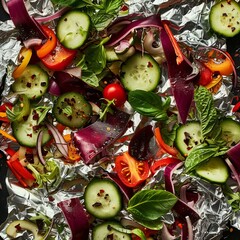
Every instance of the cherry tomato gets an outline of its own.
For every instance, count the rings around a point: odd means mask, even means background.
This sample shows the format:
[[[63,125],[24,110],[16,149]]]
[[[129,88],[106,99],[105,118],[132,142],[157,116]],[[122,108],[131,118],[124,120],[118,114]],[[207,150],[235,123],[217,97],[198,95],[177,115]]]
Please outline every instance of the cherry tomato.
[[[206,66],[202,65],[200,71],[200,77],[198,83],[200,85],[205,86],[211,82],[213,77],[213,72]]]
[[[50,70],[56,71],[60,71],[66,68],[73,60],[76,55],[77,52],[78,51],[65,48],[61,43],[57,41],[57,44],[53,51],[46,55],[45,57],[41,58],[42,63]]]
[[[41,27],[48,37],[47,41],[42,45],[35,48],[36,49],[36,53],[39,58],[42,58],[49,54],[55,48],[57,44],[57,38],[53,30],[49,28],[46,26],[41,26]]]
[[[150,169],[149,171],[149,166],[147,161],[139,161],[130,156],[128,152],[124,152],[123,154],[116,157],[115,162],[115,170],[117,173],[121,181],[127,186],[132,188],[137,186],[147,179],[149,175]]]
[[[103,97],[106,99],[111,100],[115,100],[115,106],[119,107],[123,105],[127,98],[126,93],[124,89],[120,84],[116,83],[110,83],[104,88],[103,93]]]

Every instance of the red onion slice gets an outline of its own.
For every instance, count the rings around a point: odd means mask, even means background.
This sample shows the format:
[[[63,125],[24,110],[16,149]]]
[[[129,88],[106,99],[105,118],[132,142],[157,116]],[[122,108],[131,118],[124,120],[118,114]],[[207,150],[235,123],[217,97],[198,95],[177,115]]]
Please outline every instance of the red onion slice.
[[[79,198],[74,198],[60,202],[57,204],[58,206],[62,211],[71,231],[71,236],[70,240],[87,240],[89,237],[89,223],[87,215],[81,203],[80,202]]]
[[[55,141],[57,147],[61,154],[66,158],[68,158],[68,147],[66,142],[61,134],[52,124],[48,123],[46,123],[46,125],[52,134]]]
[[[236,190],[234,191],[238,191],[240,188],[240,180],[239,175],[236,170],[235,168],[229,159],[225,159],[225,160],[227,164],[231,170],[235,179],[237,182],[238,186]]]
[[[43,133],[45,132],[41,131],[40,131],[37,138],[37,152],[39,159],[44,166],[46,163],[45,159],[43,158],[42,151],[42,145]]]

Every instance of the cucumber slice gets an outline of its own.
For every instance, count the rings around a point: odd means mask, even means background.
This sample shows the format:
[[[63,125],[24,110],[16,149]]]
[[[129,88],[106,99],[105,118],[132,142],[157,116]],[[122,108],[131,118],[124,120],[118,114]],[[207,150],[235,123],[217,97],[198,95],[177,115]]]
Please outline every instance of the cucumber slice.
[[[29,221],[23,220],[16,220],[12,222],[7,226],[6,231],[7,235],[12,238],[16,238],[19,231],[18,230],[18,229],[22,229],[22,231],[26,230],[30,231],[33,235],[34,236],[34,240],[43,240],[44,238],[44,236],[40,234],[40,232],[37,225],[36,224]],[[16,227],[17,226],[19,227]]]
[[[235,145],[240,142],[240,123],[229,118],[226,118],[220,122],[221,130],[222,128],[222,133],[221,135],[223,140],[226,141],[227,145],[228,146],[230,147]]]
[[[72,10],[63,15],[60,19],[57,25],[56,32],[58,38],[62,45],[70,49],[74,49],[78,48],[83,45],[88,36],[89,31],[91,23],[90,18],[86,13],[76,10]]]
[[[28,65],[23,72],[20,77],[16,79],[14,83],[12,85],[12,89],[15,93],[24,94],[30,99],[34,100],[35,99],[39,98],[45,94],[48,88],[49,82],[49,78],[47,73],[41,68],[37,65]]]
[[[199,176],[211,182],[218,183],[225,183],[227,180],[229,176],[229,173],[228,168],[223,159],[222,159],[218,157],[212,157],[207,161],[203,163],[198,167],[197,166],[196,172]]]
[[[57,121],[62,124],[71,128],[79,128],[85,125],[90,119],[92,113],[92,109],[91,105],[81,94],[74,92],[67,92],[58,97],[57,101],[54,104],[53,109],[53,113]]]
[[[121,69],[120,76],[122,83],[127,90],[131,91],[139,89],[139,90],[152,91],[156,88],[160,81],[161,77],[161,68],[151,55],[147,54],[142,55],[140,52],[136,53],[130,57],[122,64]]]
[[[186,124],[178,126],[176,133],[175,144],[178,149],[183,156],[187,156],[194,147],[199,144],[203,141],[201,126],[199,122],[194,121],[192,122],[187,122]]]
[[[120,191],[117,185],[112,181],[108,179],[93,178],[89,183],[86,188],[84,194],[84,198],[85,206],[88,212],[94,216],[100,219],[109,219],[114,217],[118,214],[122,207],[122,200]]]
[[[93,228],[93,232],[92,239],[95,240],[113,239],[114,240],[131,240],[131,238],[129,234],[119,232],[119,231],[113,229],[112,226],[118,228],[122,228],[123,226],[119,223],[115,221],[108,221],[97,225]]]
[[[209,20],[210,26],[214,32],[223,36],[228,37],[232,37],[236,35],[240,32],[240,6],[236,1],[232,0],[223,0],[212,6],[211,11],[210,9]]]
[[[32,109],[26,121],[16,121],[12,122],[12,127],[13,135],[16,139],[20,145],[32,148],[37,146],[37,140],[39,132],[42,131],[44,132],[43,136],[42,145],[46,144],[51,138],[50,134],[48,132],[48,128],[43,125],[37,123],[40,115],[41,114],[40,110]]]

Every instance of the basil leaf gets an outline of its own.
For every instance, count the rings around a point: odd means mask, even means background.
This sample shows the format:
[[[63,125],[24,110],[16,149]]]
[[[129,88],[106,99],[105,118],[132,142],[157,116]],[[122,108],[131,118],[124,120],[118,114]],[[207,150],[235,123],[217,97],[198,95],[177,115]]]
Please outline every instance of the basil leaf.
[[[198,145],[192,149],[185,161],[185,165],[187,173],[188,172],[193,171],[199,164],[205,161],[211,157],[216,156],[216,154],[219,150],[219,147],[214,145],[212,146],[210,146],[206,144],[200,144],[202,145]]]
[[[214,106],[214,103],[213,98],[211,92],[206,89],[205,87],[199,86],[195,91],[194,98],[196,105],[202,128],[202,135],[205,137],[207,137],[211,132],[214,128],[216,123],[217,123],[218,115],[217,110]]]
[[[104,46],[101,44],[97,45],[91,45],[86,49],[85,54],[85,61],[88,68],[88,69],[96,74],[100,74],[106,66],[106,54]]]
[[[137,219],[135,218],[136,221],[143,226],[149,229],[154,230],[158,230],[162,229],[163,225],[162,220],[161,218],[154,220],[148,221],[141,219]]]
[[[153,221],[158,219],[165,214],[170,211],[176,202],[177,200],[176,196],[169,192],[164,190],[157,190],[150,189],[146,190],[143,190],[138,192],[130,199],[128,204],[127,211],[132,214],[133,218],[136,218],[136,220],[140,220],[144,222]]]
[[[167,111],[170,106],[170,98],[167,98],[164,102],[162,99],[158,94],[152,92],[148,92],[143,90],[133,90],[135,91],[130,91],[128,95],[128,100],[133,109],[137,112],[144,116],[152,117],[153,119],[158,121],[163,120],[167,120],[168,118]]]

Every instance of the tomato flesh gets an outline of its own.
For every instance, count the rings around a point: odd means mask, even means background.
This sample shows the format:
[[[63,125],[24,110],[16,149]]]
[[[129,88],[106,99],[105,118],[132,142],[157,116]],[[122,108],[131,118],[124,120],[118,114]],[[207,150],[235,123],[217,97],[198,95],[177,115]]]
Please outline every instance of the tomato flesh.
[[[120,84],[116,83],[110,83],[104,88],[103,93],[103,97],[106,99],[110,100],[114,100],[115,106],[119,107],[123,105],[125,102],[127,98],[126,93],[124,89]]]
[[[120,179],[126,186],[131,187],[135,187],[137,186],[147,179],[149,175],[149,166],[147,161],[139,161],[130,156],[128,152],[124,152],[123,154],[116,157],[115,162],[115,170],[117,173]]]
[[[42,63],[50,70],[56,71],[60,71],[64,69],[72,62],[76,55],[77,51],[75,50],[68,49],[66,48],[57,41],[57,44],[53,51],[45,56],[46,57],[41,58]]]

